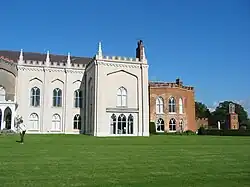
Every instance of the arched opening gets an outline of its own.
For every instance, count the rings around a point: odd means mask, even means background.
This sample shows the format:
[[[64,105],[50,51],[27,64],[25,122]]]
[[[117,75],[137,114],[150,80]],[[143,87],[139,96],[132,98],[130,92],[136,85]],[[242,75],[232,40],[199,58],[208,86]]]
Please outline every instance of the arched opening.
[[[36,113],[32,113],[29,117],[29,129],[32,130],[39,130],[39,118],[37,114]]]
[[[173,117],[171,120],[170,118],[169,125],[169,131],[172,132],[176,132],[176,121]]]
[[[73,129],[76,129],[81,130],[81,116],[78,114],[77,114],[74,116]]]
[[[156,101],[156,114],[160,114],[164,113],[164,102],[162,97],[158,97]]]
[[[111,119],[110,126],[111,130],[111,134],[116,134],[116,115],[114,114],[112,114]]]
[[[181,132],[185,131],[184,130],[184,121],[181,119],[179,122],[179,127]]]
[[[165,128],[164,125],[165,127],[164,122],[165,121],[161,118],[160,117],[157,121],[156,126],[156,131],[159,132],[164,132]]]
[[[58,114],[54,114],[52,117],[52,130],[59,131],[61,130],[61,118]]]
[[[126,116],[124,114],[120,114],[122,115],[119,115],[118,120],[118,134],[126,134]]]
[[[82,91],[79,89],[78,89],[74,91],[74,107],[77,108],[82,108]]]
[[[179,98],[179,114],[183,114],[183,99],[181,98]]]
[[[169,100],[168,105],[169,103],[169,113],[175,113],[176,111],[176,102],[174,97],[171,97]]]
[[[130,114],[128,117],[128,134],[133,134],[133,123],[134,119],[133,121],[133,116]]]
[[[5,126],[6,129],[11,129],[11,124],[12,112],[10,108],[8,107],[7,107],[4,112],[4,116]]]
[[[53,106],[56,107],[61,107],[62,105],[62,90],[59,88],[57,88],[53,90]]]
[[[126,107],[127,105],[127,91],[124,87],[120,87],[117,91],[117,106],[120,107]]]

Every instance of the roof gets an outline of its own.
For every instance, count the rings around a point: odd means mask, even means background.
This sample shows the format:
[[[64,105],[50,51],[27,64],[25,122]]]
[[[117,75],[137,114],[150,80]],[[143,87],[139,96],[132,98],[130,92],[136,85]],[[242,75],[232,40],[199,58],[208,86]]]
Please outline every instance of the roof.
[[[39,61],[45,61],[46,59],[46,54],[33,52],[23,52],[23,56],[24,60]],[[19,58],[20,52],[20,51],[1,50],[0,50],[0,57],[2,56],[9,59],[15,61],[13,62],[17,62]],[[86,57],[81,57],[71,56],[71,63],[78,64],[86,64],[91,61],[92,58]],[[67,57],[66,55],[62,55],[50,54],[50,61],[55,62],[65,62],[67,61]]]

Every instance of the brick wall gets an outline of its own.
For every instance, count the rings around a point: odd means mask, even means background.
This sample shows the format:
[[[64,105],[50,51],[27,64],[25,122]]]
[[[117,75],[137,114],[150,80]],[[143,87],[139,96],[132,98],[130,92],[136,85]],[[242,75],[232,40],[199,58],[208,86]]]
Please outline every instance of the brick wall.
[[[150,114],[150,121],[152,122],[156,122],[160,118],[164,120],[164,128],[166,132],[169,131],[169,123],[170,119],[175,119],[176,123],[176,131],[177,131],[181,130],[180,126],[179,125],[183,119],[184,125],[182,130],[190,130],[195,131],[197,130],[197,126],[195,118],[195,106],[194,91],[193,87],[183,86],[181,81],[178,78],[175,83],[150,82],[149,85],[149,96],[150,102],[149,100]],[[162,97],[164,101],[164,109],[163,114],[157,114],[156,111],[156,100],[158,97]],[[176,112],[171,114],[169,112],[169,107],[168,102],[170,97],[174,97],[176,102]],[[180,97],[183,101],[183,112],[184,113],[180,114],[179,107],[179,101]]]

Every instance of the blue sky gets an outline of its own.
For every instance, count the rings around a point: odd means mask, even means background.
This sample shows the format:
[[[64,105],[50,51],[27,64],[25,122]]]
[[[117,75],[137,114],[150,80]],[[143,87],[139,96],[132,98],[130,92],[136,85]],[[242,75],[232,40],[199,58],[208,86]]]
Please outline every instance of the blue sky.
[[[160,0],[156,1],[150,0],[83,0],[79,1],[53,0],[44,0],[40,1],[28,0],[23,1],[17,0],[1,1],[0,18],[1,22],[0,33],[1,38],[0,49],[19,50],[38,52],[44,52],[48,49],[52,53],[66,54],[70,51],[72,55],[93,56],[97,49],[97,42],[102,41],[104,55],[135,56],[136,40],[143,39],[149,64],[149,76],[151,80],[173,81],[179,76],[185,84],[194,86],[196,91],[196,100],[201,101],[211,107],[216,102],[223,100],[232,100],[250,103],[250,0]]]

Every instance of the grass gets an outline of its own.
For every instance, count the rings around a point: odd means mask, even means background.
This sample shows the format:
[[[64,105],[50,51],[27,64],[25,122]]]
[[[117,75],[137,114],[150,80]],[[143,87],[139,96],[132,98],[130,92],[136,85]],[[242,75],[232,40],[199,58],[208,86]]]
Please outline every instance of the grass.
[[[106,138],[101,138],[79,135],[26,135],[24,145],[15,142],[20,138],[17,136],[0,136],[0,186],[9,187],[20,187],[24,186],[37,187],[60,187],[81,186],[98,187],[96,186],[109,187],[115,186],[118,187],[179,187],[183,186],[188,187],[250,187],[250,137],[227,137],[205,136],[153,136],[148,138],[138,137]]]

